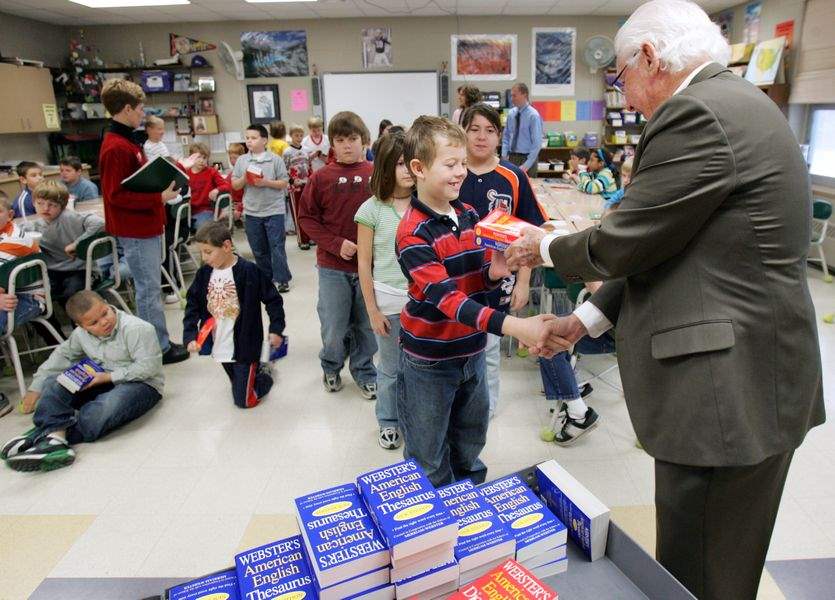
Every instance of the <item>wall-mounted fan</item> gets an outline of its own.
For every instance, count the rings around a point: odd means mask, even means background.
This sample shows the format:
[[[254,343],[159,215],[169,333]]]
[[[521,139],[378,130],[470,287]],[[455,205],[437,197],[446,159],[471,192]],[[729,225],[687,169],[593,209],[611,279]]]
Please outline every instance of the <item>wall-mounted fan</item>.
[[[614,44],[611,39],[605,36],[595,36],[586,41],[583,51],[583,60],[590,69],[593,74],[599,69],[607,67],[615,60],[615,53]]]
[[[220,60],[227,72],[234,76],[237,80],[241,81],[244,79],[243,54],[241,51],[234,51],[228,43],[224,42],[220,42],[219,49],[219,54]]]

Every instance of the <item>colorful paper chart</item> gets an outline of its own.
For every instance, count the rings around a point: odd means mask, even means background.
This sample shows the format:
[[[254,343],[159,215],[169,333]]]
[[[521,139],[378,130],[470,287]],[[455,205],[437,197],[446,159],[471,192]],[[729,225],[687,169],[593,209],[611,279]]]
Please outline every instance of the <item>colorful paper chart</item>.
[[[532,102],[533,107],[537,110],[544,121],[561,121],[565,122],[580,121],[603,120],[605,112],[605,104],[604,100],[584,101],[564,100],[566,101],[538,101]]]

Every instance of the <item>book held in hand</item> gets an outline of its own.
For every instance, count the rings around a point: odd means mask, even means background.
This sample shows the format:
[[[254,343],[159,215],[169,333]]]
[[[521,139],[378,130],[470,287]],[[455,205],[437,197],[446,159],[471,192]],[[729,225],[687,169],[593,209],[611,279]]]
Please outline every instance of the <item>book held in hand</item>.
[[[264,178],[262,169],[254,165],[249,165],[247,168],[245,173],[247,185],[254,185],[258,181]]]
[[[511,475],[480,486],[479,490],[487,501],[499,515],[499,519],[507,526],[516,539],[516,561],[523,562],[567,543],[567,533],[566,528],[537,497],[531,489],[516,475]]]
[[[157,157],[141,166],[138,170],[121,182],[123,187],[130,191],[142,193],[160,193],[167,189],[171,183],[175,182],[174,189],[180,189],[183,194],[188,185],[188,176],[174,163],[161,156]]]
[[[56,381],[72,393],[76,393],[82,389],[92,381],[96,373],[102,373],[106,371],[101,365],[91,359],[86,357],[56,377]]]
[[[210,574],[188,582],[167,589],[164,596],[165,600],[207,600],[211,599],[221,600],[239,600],[238,582],[235,568],[225,570]]]
[[[241,600],[259,600],[263,598],[293,598],[294,600],[315,599],[317,595],[312,575],[305,556],[303,539],[300,535],[297,535],[251,549],[236,555],[235,564],[238,580]]]
[[[495,569],[476,581],[461,587],[457,593],[449,597],[450,600],[558,600],[558,593],[543,583],[528,570],[512,559],[508,559]]]
[[[294,499],[296,515],[312,569],[319,587],[326,588],[365,574],[376,572],[375,583],[364,588],[369,589],[389,582],[388,566],[390,561],[389,553],[354,484],[345,484]],[[352,594],[349,592],[334,596],[343,598]]]
[[[521,237],[524,229],[533,226],[529,223],[518,218],[501,209],[494,209],[486,217],[478,222],[475,227],[476,243],[481,246],[494,250],[503,251],[509,247],[512,243]]]
[[[610,511],[603,503],[553,459],[537,465],[536,473],[540,494],[544,502],[567,527],[569,535],[591,561],[601,558],[605,553],[608,531]]]

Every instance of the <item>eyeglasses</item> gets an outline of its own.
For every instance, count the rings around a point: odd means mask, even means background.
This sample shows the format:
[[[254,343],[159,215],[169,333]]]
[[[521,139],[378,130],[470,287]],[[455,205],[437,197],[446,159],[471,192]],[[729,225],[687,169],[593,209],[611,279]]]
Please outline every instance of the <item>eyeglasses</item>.
[[[636,52],[629,61],[626,62],[622,68],[618,73],[611,86],[613,88],[620,93],[624,95],[624,84],[621,80],[621,78],[626,69],[634,60],[638,56],[639,52]]]

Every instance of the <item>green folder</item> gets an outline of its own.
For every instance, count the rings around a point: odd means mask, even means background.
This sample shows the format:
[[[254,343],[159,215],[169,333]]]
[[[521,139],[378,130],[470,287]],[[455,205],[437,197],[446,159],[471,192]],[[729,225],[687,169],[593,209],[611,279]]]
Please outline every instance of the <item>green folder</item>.
[[[187,189],[188,183],[188,175],[177,166],[161,155],[145,164],[130,176],[122,181],[124,188],[130,191],[144,193],[158,193],[167,189],[172,181],[176,182],[175,189],[180,189],[181,193]]]

